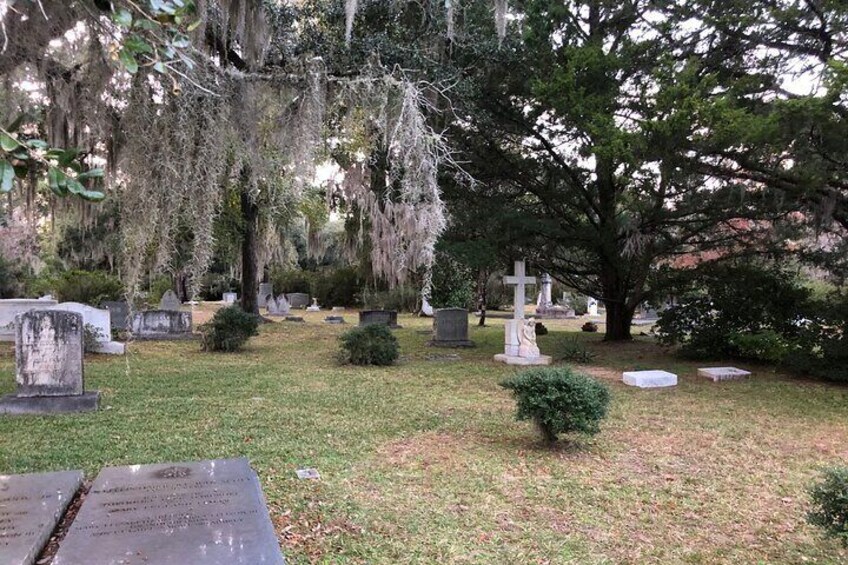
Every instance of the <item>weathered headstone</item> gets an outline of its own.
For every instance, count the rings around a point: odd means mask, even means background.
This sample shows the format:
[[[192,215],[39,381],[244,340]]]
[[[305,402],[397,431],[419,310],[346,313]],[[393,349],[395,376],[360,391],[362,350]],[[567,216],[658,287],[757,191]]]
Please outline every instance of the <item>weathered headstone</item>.
[[[222,301],[226,304],[235,304],[238,299],[237,293],[233,292],[225,292],[222,296]]]
[[[512,365],[549,365],[553,359],[549,356],[542,355],[536,345],[535,321],[532,317],[528,322],[524,318],[524,306],[526,298],[526,285],[536,285],[536,278],[525,276],[525,261],[515,261],[515,275],[503,277],[505,284],[514,286],[513,318],[505,322],[504,353],[495,355],[493,360]]]
[[[215,565],[285,565],[256,473],[244,458],[172,464],[160,464],[104,468],[92,485],[80,510],[53,560],[53,565],[98,565],[113,564],[174,565],[178,564]]]
[[[192,330],[192,314],[188,312],[182,312],[159,310],[152,310],[136,313],[133,318],[132,329],[134,339],[145,340],[164,340],[189,339],[193,337]]]
[[[276,300],[271,296],[267,297],[266,301],[267,303],[267,316],[288,316],[290,312],[290,308],[284,295],[281,294]]]
[[[286,296],[291,308],[294,309],[304,309],[309,305],[310,299],[309,295],[304,293],[290,293],[286,295]]]
[[[327,316],[324,321],[329,324],[344,324],[346,323],[343,317],[341,316]]]
[[[463,308],[445,308],[435,310],[433,324],[434,338],[429,345],[440,347],[474,347],[474,342],[469,339],[468,311]]]
[[[308,307],[307,306],[307,311],[314,312],[319,312],[320,310],[320,306],[318,305],[318,301],[317,297],[312,299],[312,303],[313,304]]]
[[[393,329],[397,329],[401,327],[397,322],[397,311],[383,310],[364,310],[359,313],[359,326],[362,327],[369,325],[385,325]]]
[[[709,368],[699,368],[697,371],[698,376],[708,378],[716,382],[731,380],[740,380],[748,378],[751,374],[751,372],[734,367],[713,367]]]
[[[331,310],[333,312],[343,312],[346,310],[345,307],[341,306],[333,306]]]
[[[174,291],[169,289],[163,295],[160,301],[159,306],[159,310],[172,311],[179,311],[181,308],[181,303],[179,299]]]
[[[0,563],[7,565],[32,565],[48,542],[53,531],[82,483],[84,477],[82,470],[14,475],[0,475]]]
[[[625,384],[641,388],[658,388],[678,385],[678,378],[676,374],[660,370],[647,370],[643,371],[623,372],[622,380]]]
[[[15,340],[15,320],[18,315],[31,310],[47,308],[57,304],[56,300],[28,299],[4,299],[0,301],[0,341],[8,341],[10,342]]]
[[[594,317],[599,315],[598,310],[598,300],[592,297],[587,297],[587,311],[588,315]]]
[[[260,283],[257,298],[258,307],[262,308],[266,307],[267,303],[267,299],[268,295],[273,295],[273,284],[265,282],[267,283]]]
[[[0,398],[0,413],[17,414],[75,412],[96,410],[99,404],[99,391],[84,392],[84,327],[82,314],[57,310],[32,310],[18,316],[16,324],[16,393]]]
[[[420,314],[425,317],[434,317],[434,309],[431,304],[430,304],[426,295],[422,293],[422,304]]]
[[[125,352],[125,344],[112,341],[112,333],[111,312],[107,309],[98,309],[81,303],[73,302],[64,302],[51,307],[48,309],[76,312],[83,316],[83,323],[87,330],[94,332],[96,345],[93,352],[108,354],[123,355]]]
[[[127,330],[129,326],[128,318],[129,314],[129,304],[125,301],[105,301],[101,303],[101,307],[109,311],[110,315],[111,327],[118,330]]]

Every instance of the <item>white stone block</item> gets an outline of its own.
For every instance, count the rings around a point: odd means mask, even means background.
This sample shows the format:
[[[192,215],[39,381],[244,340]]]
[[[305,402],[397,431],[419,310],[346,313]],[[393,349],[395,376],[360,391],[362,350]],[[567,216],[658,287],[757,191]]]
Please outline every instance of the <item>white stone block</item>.
[[[713,367],[709,368],[699,368],[697,372],[698,376],[708,378],[716,382],[728,380],[737,380],[744,379],[750,376],[751,372],[734,367]]]
[[[521,321],[519,320],[512,319],[506,321],[505,324],[504,343],[506,356],[518,356],[520,343],[518,336],[518,329],[520,326]]]
[[[494,360],[509,365],[527,366],[546,365],[550,365],[552,361],[551,356],[543,355],[533,358],[521,357],[516,355],[500,354],[494,355]]]
[[[660,370],[649,370],[645,371],[638,371],[624,372],[622,380],[625,384],[642,388],[656,388],[674,386],[678,385],[678,376],[672,373]]]

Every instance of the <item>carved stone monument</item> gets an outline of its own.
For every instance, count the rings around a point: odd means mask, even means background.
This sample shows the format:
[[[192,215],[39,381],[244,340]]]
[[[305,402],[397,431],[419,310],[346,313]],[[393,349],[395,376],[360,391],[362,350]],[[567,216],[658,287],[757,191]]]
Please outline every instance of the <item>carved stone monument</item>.
[[[267,295],[273,295],[273,287],[271,283],[260,283],[257,298],[258,307],[262,308],[266,307],[267,303]]]
[[[15,320],[18,315],[34,309],[41,309],[56,305],[57,301],[50,299],[4,299],[0,301],[0,341],[6,341],[11,342],[15,340]]]
[[[111,327],[118,330],[125,330],[129,329],[130,324],[128,320],[129,314],[129,304],[125,301],[105,301],[101,303],[101,308],[108,310],[110,313],[110,319]]]
[[[623,372],[622,381],[628,385],[640,388],[658,388],[674,386],[678,385],[678,379],[677,375],[666,371],[658,370],[645,370],[639,371]]]
[[[159,310],[137,312],[133,318],[132,329],[134,338],[140,340],[166,340],[189,339],[193,338],[192,329],[192,312],[182,312]]]
[[[307,311],[314,312],[319,312],[320,310],[320,306],[318,305],[318,301],[317,297],[312,299],[312,303],[313,304],[308,307],[307,306]]]
[[[285,295],[282,294],[276,299],[269,297],[267,301],[267,315],[274,317],[284,317],[289,315],[290,311],[290,307]]]
[[[160,301],[159,306],[159,310],[172,311],[179,311],[181,308],[181,303],[179,299],[174,291],[169,289],[163,295]]]
[[[592,297],[587,297],[587,312],[589,316],[596,317],[599,315],[598,306],[598,300]]]
[[[302,309],[306,308],[309,304],[309,295],[304,293],[288,293],[286,297],[292,309]]]
[[[699,368],[697,371],[698,376],[708,378],[716,382],[731,380],[741,380],[746,379],[751,376],[752,373],[748,371],[734,367],[709,367],[707,368]]]
[[[536,285],[535,277],[525,277],[525,261],[515,261],[515,275],[504,277],[505,284],[514,285],[514,308],[513,319],[505,321],[505,352],[494,356],[494,360],[512,365],[549,365],[552,357],[540,354],[535,339],[535,320],[532,318],[526,321],[524,317],[524,306],[526,295],[526,285]]]
[[[463,308],[447,308],[436,310],[434,314],[433,328],[434,332],[434,339],[428,344],[438,347],[475,347],[474,342],[469,339],[468,310]]]
[[[48,542],[54,530],[74,496],[82,484],[84,476],[82,471],[55,472],[0,476],[0,563],[14,565],[32,565]]]
[[[84,325],[89,331],[94,332],[94,341],[96,342],[93,351],[99,353],[117,355],[123,355],[125,352],[125,344],[112,341],[112,329],[111,312],[106,309],[99,309],[83,304],[75,302],[65,302],[50,307],[51,310],[58,310],[76,312],[82,315]]]
[[[230,305],[236,303],[238,297],[237,293],[233,292],[224,292],[222,296],[222,300],[224,304]]]
[[[41,414],[91,411],[98,409],[100,393],[96,391],[84,392],[84,330],[83,317],[80,313],[55,310],[32,310],[18,316],[16,324],[16,393],[0,398],[0,413],[15,414]]]
[[[172,464],[137,465],[104,468],[94,482],[76,518],[55,555],[52,565],[90,565],[113,564],[174,565],[178,564],[215,565],[243,564],[284,565],[284,559],[271,521],[258,478],[245,458]]]
[[[364,310],[359,313],[359,326],[361,327],[374,324],[380,324],[385,325],[393,329],[398,329],[402,327],[397,324],[397,311],[377,310]]]

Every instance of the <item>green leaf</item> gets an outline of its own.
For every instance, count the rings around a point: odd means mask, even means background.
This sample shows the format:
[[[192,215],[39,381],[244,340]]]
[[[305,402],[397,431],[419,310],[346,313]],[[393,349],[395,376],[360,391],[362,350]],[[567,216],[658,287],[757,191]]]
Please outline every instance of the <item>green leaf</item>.
[[[77,179],[81,180],[91,178],[102,178],[104,175],[104,170],[101,168],[93,168],[78,175]]]
[[[38,149],[47,149],[49,146],[49,144],[43,140],[39,139],[31,139],[26,141],[26,144],[30,147]]]
[[[15,177],[15,171],[11,164],[4,160],[0,162],[0,193],[8,193],[12,189]]]
[[[101,201],[105,199],[105,193],[98,191],[94,191],[86,190],[79,195],[84,199],[90,201],[97,202]]]
[[[67,182],[66,182],[68,190],[71,194],[79,195],[86,192],[86,188],[75,178],[67,178]]]
[[[158,61],[153,65],[153,69],[157,72],[161,74],[167,74],[167,70],[163,62],[159,61]]]
[[[62,150],[58,157],[58,159],[60,166],[67,167],[76,159],[80,152],[79,149],[72,148],[70,149]]]
[[[135,74],[138,70],[138,64],[136,60],[131,51],[124,47],[119,53],[119,58],[122,63],[130,74]]]
[[[6,128],[6,130],[13,133],[17,131],[18,129],[28,117],[28,114],[24,112],[18,115],[13,122],[9,124]]]
[[[0,133],[0,147],[5,151],[10,152],[22,146],[17,140],[10,136],[4,133]]]
[[[133,18],[132,13],[128,10],[124,8],[121,8],[113,14],[112,18],[115,22],[121,26],[128,28],[132,26]]]
[[[51,191],[60,196],[66,196],[67,192],[66,177],[64,173],[55,167],[50,167],[48,170],[48,180]]]
[[[145,40],[135,35],[130,35],[124,42],[124,47],[132,52],[136,54],[141,53],[152,53],[153,49]]]
[[[201,25],[202,21],[202,20],[198,19],[188,25],[187,29],[189,32],[193,32],[195,30]]]

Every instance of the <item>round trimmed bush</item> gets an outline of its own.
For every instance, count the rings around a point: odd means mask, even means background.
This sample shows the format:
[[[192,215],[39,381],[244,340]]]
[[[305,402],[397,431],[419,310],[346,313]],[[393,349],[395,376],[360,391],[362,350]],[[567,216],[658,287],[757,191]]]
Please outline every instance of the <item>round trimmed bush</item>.
[[[350,363],[356,365],[370,365],[385,366],[392,365],[399,356],[398,341],[387,326],[375,324],[352,329],[340,336],[341,346],[341,356],[342,362]]]
[[[825,470],[821,481],[813,486],[809,491],[813,507],[812,511],[807,515],[807,520],[810,524],[822,527],[829,536],[839,539],[844,546],[848,549],[848,467],[835,467]]]
[[[517,404],[517,412],[516,416],[518,420],[532,420],[548,443],[554,443],[560,434],[577,432],[588,435],[597,434],[600,430],[599,423],[607,414],[610,398],[610,393],[606,386],[585,375],[576,373],[571,368],[537,368],[524,371],[500,383],[502,387],[511,390]]]
[[[207,351],[215,351],[232,352],[240,350],[249,338],[258,334],[259,316],[244,312],[238,305],[219,309],[208,323],[199,326],[202,340],[202,350]]]

